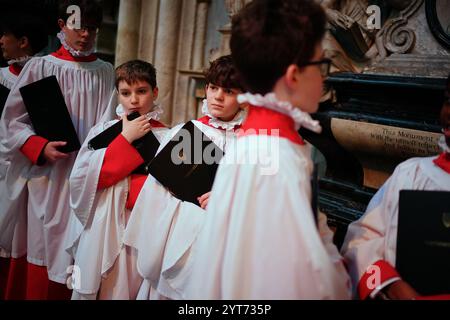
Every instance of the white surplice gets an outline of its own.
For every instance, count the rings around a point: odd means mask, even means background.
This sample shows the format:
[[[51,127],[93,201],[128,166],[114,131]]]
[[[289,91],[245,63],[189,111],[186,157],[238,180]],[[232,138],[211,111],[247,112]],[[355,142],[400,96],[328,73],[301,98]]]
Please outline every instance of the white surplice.
[[[28,188],[28,206],[27,259],[30,263],[41,266],[47,266],[48,275],[50,280],[60,283],[66,283],[67,269],[72,263],[71,257],[64,249],[64,239],[67,235],[69,215],[69,177],[77,152],[70,154],[68,159],[61,160],[53,164],[46,164],[42,166],[34,166],[19,150],[30,137],[35,135],[19,89],[26,85],[52,75],[56,76],[62,91],[67,107],[80,142],[84,141],[90,129],[98,122],[105,111],[114,88],[114,71],[112,65],[99,59],[92,62],[76,62],[63,60],[51,55],[31,59],[25,66],[20,75],[7,100],[0,127],[1,144],[5,147],[6,154],[11,158],[11,164],[6,173],[8,184],[7,196],[10,200],[18,197],[24,188]],[[1,217],[2,232],[9,235],[16,223],[14,214],[10,212]],[[8,221],[4,230],[4,221]]]
[[[450,175],[433,163],[435,157],[413,158],[399,164],[392,175],[378,191],[371,200],[365,214],[358,220],[350,224],[341,252],[345,258],[355,290],[361,278],[369,266],[380,260],[385,260],[392,266],[396,266],[396,255],[399,194],[400,190],[419,190],[442,191],[450,191]]]
[[[292,122],[292,128],[283,128],[293,136],[301,125],[319,131],[320,127],[309,115],[293,107],[287,102],[278,101],[271,92],[265,96],[246,94],[238,97],[240,103],[249,102],[251,111],[242,129],[247,130],[253,129],[248,123],[255,125],[255,133],[238,137],[234,148],[229,148],[218,169],[203,226],[196,240],[195,255],[188,281],[180,285],[180,296],[186,299],[348,299],[350,295],[350,282],[341,257],[332,242],[332,235],[325,222],[324,216],[320,217],[319,229],[316,225],[311,207],[311,188],[310,179],[312,168],[309,146],[296,143],[287,138],[267,135],[264,131],[257,135],[258,125],[255,121],[263,121],[259,125],[262,129],[274,116],[280,126]],[[255,120],[254,114],[267,115],[265,119]]]
[[[133,210],[125,234],[124,240],[127,245],[136,249],[138,254],[137,267],[144,280],[137,299],[181,299],[180,291],[184,285],[183,283],[188,280],[194,256],[192,249],[198,234],[203,224],[206,212],[198,206],[191,203],[182,201],[176,198],[152,176],[149,176],[146,181]],[[240,111],[235,120],[227,123],[221,122],[215,119],[210,120],[209,125],[193,120],[194,124],[220,148],[226,152],[228,146],[232,145],[236,138],[232,128],[241,124],[246,115],[246,111]],[[160,147],[159,152],[183,126],[178,125],[172,129]],[[217,129],[224,127],[228,130]]]
[[[11,163],[10,156],[7,155],[7,150],[0,141],[0,257],[7,258],[11,257],[17,259],[26,255],[27,245],[26,237],[27,229],[27,190],[23,187],[26,179],[27,168],[23,168],[17,174],[7,175]],[[18,76],[11,72],[9,67],[0,68],[0,84],[11,90],[17,80]],[[7,186],[16,183],[20,186],[10,194]],[[16,181],[21,179],[21,183]]]
[[[137,294],[140,283],[133,271],[136,258],[132,249],[124,247],[122,240],[125,227],[130,216],[130,210],[126,209],[126,203],[129,190],[129,176],[108,188],[97,190],[97,186],[106,149],[90,150],[87,145],[90,140],[118,121],[114,120],[103,123],[100,123],[92,129],[80,151],[70,178],[71,202],[72,213],[71,222],[73,230],[71,241],[67,242],[69,252],[74,255],[76,268],[74,276],[80,276],[74,288],[72,299],[135,299],[134,290]],[[163,128],[153,128],[152,131],[160,142],[169,129]],[[114,277],[114,288],[105,279]],[[136,286],[135,290],[132,286]]]

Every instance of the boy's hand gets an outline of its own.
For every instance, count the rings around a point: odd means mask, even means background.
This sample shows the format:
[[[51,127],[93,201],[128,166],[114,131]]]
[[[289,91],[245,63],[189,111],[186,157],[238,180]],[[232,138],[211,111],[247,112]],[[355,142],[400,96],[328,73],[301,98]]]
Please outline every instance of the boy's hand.
[[[211,193],[212,192],[209,192],[205,194],[198,198],[198,200],[202,209],[206,210],[206,208],[208,204]]]
[[[415,289],[411,287],[408,283],[402,280],[400,280],[393,283],[383,290],[385,292],[389,299],[396,300],[409,300],[417,298],[420,294],[415,291]]]
[[[131,121],[128,120],[126,115],[122,116],[123,126],[122,134],[127,141],[131,144],[134,141],[142,137],[146,134],[151,130],[151,126],[148,120],[145,116],[141,116]]]
[[[43,157],[48,161],[52,163],[62,159],[66,159],[70,156],[69,155],[61,152],[56,148],[59,147],[64,146],[68,143],[66,142],[56,141],[58,142],[48,142],[43,151]]]

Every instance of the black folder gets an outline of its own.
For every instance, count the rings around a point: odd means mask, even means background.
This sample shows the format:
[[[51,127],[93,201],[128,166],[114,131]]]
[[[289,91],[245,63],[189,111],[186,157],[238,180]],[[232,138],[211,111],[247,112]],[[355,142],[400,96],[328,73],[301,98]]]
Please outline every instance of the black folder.
[[[450,294],[450,192],[440,191],[421,191],[401,190],[400,194],[396,262],[396,267],[401,277],[407,282],[421,295],[427,295]]]
[[[158,154],[152,161],[149,166],[149,172],[178,199],[199,205],[197,198],[211,191],[218,166],[220,160],[224,154],[222,150],[213,142],[192,122],[188,122],[182,128]]]
[[[1,118],[6,101],[10,91],[8,88],[0,84],[0,116]]]
[[[144,164],[139,167],[132,172],[138,174],[143,174],[148,175],[148,166],[150,162],[154,157],[158,149],[160,144],[158,140],[154,134],[150,131],[144,136],[139,139],[135,140],[132,144],[140,154],[144,160]],[[99,150],[97,149],[107,148],[112,141],[122,132],[123,126],[122,121],[119,121],[95,137],[91,139],[88,143],[88,147],[93,150]],[[133,113],[127,116],[128,120],[133,120],[139,117],[141,115],[137,112],[133,112]]]
[[[69,153],[80,149],[80,142],[76,131],[73,124],[58,82],[55,76],[50,76],[22,87],[19,89],[36,134],[45,138],[50,141],[64,141],[68,143],[64,146],[57,149],[64,153]]]

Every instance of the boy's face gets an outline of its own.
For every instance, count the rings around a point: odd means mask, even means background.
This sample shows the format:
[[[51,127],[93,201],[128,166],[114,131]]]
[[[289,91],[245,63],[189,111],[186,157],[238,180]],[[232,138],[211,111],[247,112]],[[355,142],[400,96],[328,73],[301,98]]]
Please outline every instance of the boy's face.
[[[156,100],[158,95],[158,88],[153,89],[148,82],[144,81],[138,81],[132,84],[129,84],[125,81],[120,81],[118,85],[119,101],[123,106],[127,112],[129,114],[136,111],[143,115],[151,111],[154,104],[154,100]]]
[[[210,83],[206,87],[206,96],[208,105],[208,109],[211,114],[215,117],[223,121],[231,121],[235,116],[239,110],[240,106],[237,101],[237,97],[241,92],[241,90],[234,88],[224,88]]]
[[[19,39],[15,37],[12,33],[3,33],[5,34],[1,34],[0,41],[0,45],[3,56],[6,60],[16,59],[26,55],[23,50],[24,44],[24,38]]]
[[[63,20],[59,19],[58,22],[59,26],[64,32],[66,36],[66,41],[69,46],[74,49],[78,51],[82,51],[83,52],[91,50],[94,46],[97,34],[98,27],[94,26],[84,26],[80,29],[73,29],[69,28]]]
[[[323,78],[320,71],[320,65],[309,65],[299,69],[298,74],[298,78],[293,89],[292,101],[291,102],[293,106],[298,107],[303,111],[310,113],[315,113],[318,109],[319,103],[323,93]],[[315,53],[310,62],[322,60],[323,58],[323,50],[321,44],[316,47]]]

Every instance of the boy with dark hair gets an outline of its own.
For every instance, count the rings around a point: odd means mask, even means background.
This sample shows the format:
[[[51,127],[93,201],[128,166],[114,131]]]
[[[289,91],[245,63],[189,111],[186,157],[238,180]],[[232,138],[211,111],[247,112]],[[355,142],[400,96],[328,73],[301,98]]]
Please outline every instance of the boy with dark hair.
[[[77,153],[66,154],[59,151],[59,147],[66,145],[67,141],[50,141],[35,134],[19,90],[24,86],[50,76],[56,76],[75,129],[81,142],[84,141],[89,131],[99,120],[106,109],[114,87],[114,71],[111,65],[97,58],[93,53],[97,30],[101,22],[101,7],[94,0],[68,0],[63,2],[61,9],[74,5],[78,6],[81,12],[80,16],[74,15],[76,21],[73,25],[64,18],[57,21],[61,30],[58,35],[62,45],[58,51],[46,56],[31,59],[24,68],[8,98],[0,125],[0,135],[5,147],[5,152],[11,159],[11,166],[6,175],[8,191],[7,195],[10,202],[24,188],[28,189],[27,238],[21,241],[27,241],[27,299],[58,299],[70,297],[70,292],[66,287],[67,269],[72,263],[71,257],[65,250],[63,241],[70,231],[68,224],[70,210],[69,203],[69,176]],[[16,223],[13,215],[4,220],[11,222],[0,233],[10,234]]]
[[[26,243],[20,240],[26,233],[26,217],[27,213],[26,202],[27,193],[25,190],[12,202],[5,198],[7,188],[5,179],[10,163],[10,159],[6,154],[0,141],[0,191],[2,195],[0,217],[0,230],[2,230],[3,218],[13,212],[19,219],[13,234],[0,233],[0,298],[16,299],[24,296],[23,274],[25,261],[26,251]],[[47,45],[47,36],[44,30],[43,22],[38,18],[28,14],[11,13],[2,19],[0,29],[0,48],[3,56],[10,66],[0,69],[0,85],[9,90],[14,86],[21,71],[26,63]],[[1,116],[6,98],[2,96],[0,100],[0,116]]]
[[[123,120],[123,131],[105,148],[91,151],[87,142],[114,124],[119,120],[110,119],[95,126],[90,132],[75,163],[70,179],[71,201],[73,211],[85,229],[74,242],[76,247],[75,264],[80,270],[80,287],[74,288],[73,299],[129,300],[136,298],[142,280],[136,269],[136,254],[132,249],[123,245],[122,236],[131,212],[147,176],[132,172],[143,164],[144,160],[139,152],[131,143],[152,131],[160,142],[167,131],[164,125],[158,121],[162,110],[154,104],[158,94],[158,88],[156,82],[156,69],[149,63],[137,59],[123,64],[116,69],[116,86],[120,105],[115,111]],[[129,122],[126,116],[137,111],[141,116]]]
[[[124,242],[129,246],[138,250],[137,263],[139,271],[144,280],[139,293],[139,299],[181,299],[184,288],[189,278],[192,264],[196,257],[195,253],[196,237],[203,223],[209,199],[210,192],[200,196],[198,200],[198,205],[185,201],[181,201],[174,196],[152,176],[149,176],[139,196],[124,234]],[[213,141],[222,150],[226,153],[228,146],[232,145],[236,137],[236,133],[245,119],[247,112],[242,104],[238,103],[237,98],[238,94],[242,92],[242,86],[236,69],[230,56],[223,56],[212,62],[209,69],[205,73],[206,83],[206,98],[203,102],[202,110],[204,117],[192,121],[194,125]],[[171,129],[162,143],[159,151],[177,134],[184,124],[180,124]]]
[[[310,180],[312,168],[309,149],[297,132],[301,125],[318,133],[321,128],[308,114],[317,110],[322,91],[322,82],[326,72],[329,61],[323,59],[321,43],[325,28],[325,15],[321,7],[313,1],[301,0],[262,0],[251,2],[233,18],[231,43],[232,57],[246,87],[251,92],[238,96],[239,103],[249,103],[249,114],[242,127],[234,148],[224,156],[218,170],[203,227],[197,239],[196,258],[192,268],[193,272],[183,296],[188,299],[346,299],[350,297],[349,281],[341,257],[332,242],[332,234],[326,224],[326,218],[320,214],[318,231],[311,207],[311,185]]]

